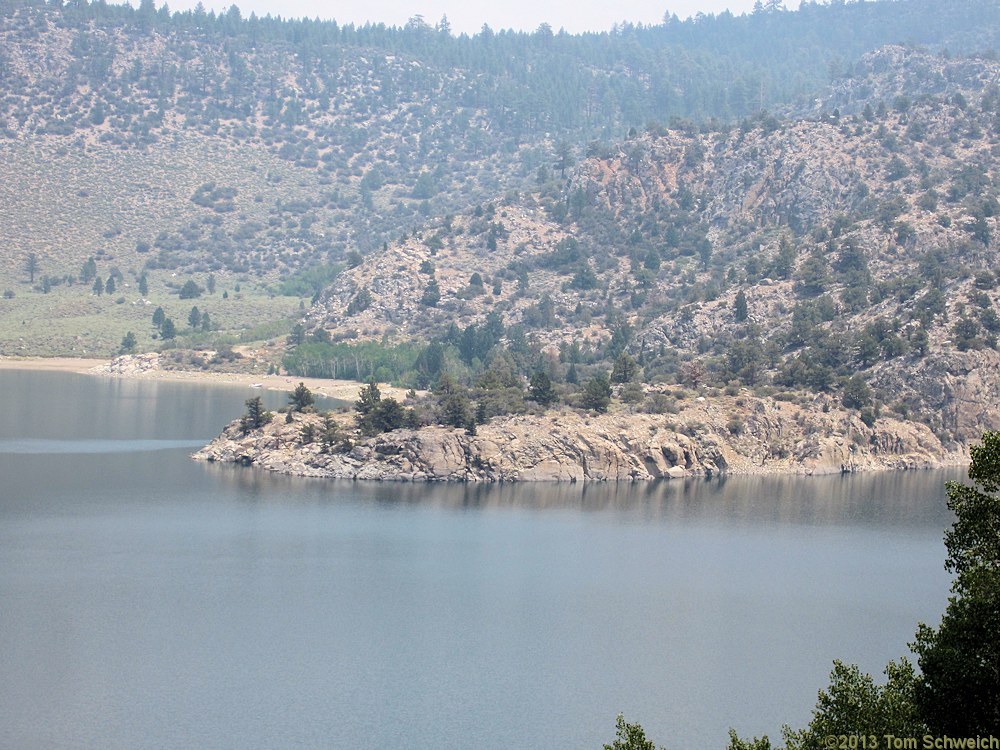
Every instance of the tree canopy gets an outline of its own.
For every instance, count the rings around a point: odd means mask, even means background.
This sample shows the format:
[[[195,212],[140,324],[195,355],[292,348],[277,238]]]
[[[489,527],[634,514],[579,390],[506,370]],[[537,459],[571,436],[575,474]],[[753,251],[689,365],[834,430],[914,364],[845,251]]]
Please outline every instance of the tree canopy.
[[[396,399],[390,398],[383,398],[380,390],[376,382],[373,380],[359,391],[359,400],[355,403],[356,420],[359,431],[362,435],[371,436],[401,428],[406,420],[406,411]]]
[[[1000,432],[984,433],[981,445],[972,447],[969,477],[975,484],[947,483],[948,505],[957,518],[944,538],[948,554],[945,567],[956,574],[949,603],[937,630],[921,623],[913,646],[923,676],[916,688],[916,705],[931,731],[943,734],[969,734],[1000,735],[1000,572],[1000,447]]]
[[[642,726],[637,723],[631,724],[626,722],[622,714],[618,714],[616,722],[616,738],[612,743],[603,745],[603,750],[657,750],[654,742],[647,739]]]
[[[309,388],[305,386],[304,382],[300,382],[289,396],[289,407],[292,411],[301,412],[314,405],[315,401],[314,397]]]

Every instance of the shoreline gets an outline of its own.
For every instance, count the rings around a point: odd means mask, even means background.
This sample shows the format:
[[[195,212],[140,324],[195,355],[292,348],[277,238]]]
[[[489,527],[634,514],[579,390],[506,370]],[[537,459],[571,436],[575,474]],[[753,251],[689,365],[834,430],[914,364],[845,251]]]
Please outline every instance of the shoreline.
[[[363,385],[355,381],[290,376],[286,375],[259,375],[240,373],[227,373],[193,370],[165,370],[158,367],[139,370],[112,370],[113,360],[88,358],[44,357],[9,358],[4,356],[0,361],[0,370],[63,372],[102,377],[173,382],[183,382],[234,387],[246,387],[249,391],[266,390],[290,392],[301,382],[317,396],[345,401],[354,401]],[[378,384],[384,395],[402,400],[407,390],[384,384]]]
[[[723,475],[801,475],[963,466],[968,460],[966,451],[945,449],[924,425],[883,418],[875,429],[861,423],[857,416],[836,408],[827,412],[759,399],[723,397],[691,402],[668,422],[660,415],[628,413],[593,416],[562,410],[537,417],[515,416],[494,420],[481,428],[478,438],[465,435],[462,431],[439,427],[389,433],[362,441],[346,454],[320,454],[317,445],[298,445],[301,416],[291,426],[278,419],[261,431],[241,436],[233,423],[194,456],[202,460],[251,464],[281,474],[335,478],[416,481],[625,481]],[[0,358],[0,370],[66,372],[104,378],[179,382],[290,392],[301,381],[317,396],[353,402],[363,385],[354,381],[272,375],[160,369],[156,353],[105,360],[89,358]],[[734,413],[741,413],[747,428],[741,435],[733,435],[726,420]],[[404,399],[405,389],[379,385],[384,395]]]
[[[28,371],[47,371],[70,372],[81,374],[86,374],[93,368],[106,364],[109,360],[96,358],[44,357],[0,357],[0,369]]]
[[[473,435],[461,428],[434,425],[413,429],[401,429],[367,437],[354,435],[346,418],[341,425],[349,439],[324,445],[317,437],[325,427],[317,414],[295,414],[246,431],[238,420],[230,423],[218,437],[192,456],[197,460],[256,467],[279,474],[332,479],[416,482],[548,482],[637,481],[747,475],[815,475],[944,468],[968,463],[965,450],[944,448],[927,426],[883,417],[875,427],[866,426],[855,413],[818,407],[805,416],[796,405],[743,396],[693,403],[668,420],[661,415],[627,412],[593,415],[562,407],[542,414],[498,416],[478,427]],[[745,428],[736,434],[727,425],[736,410],[742,410]]]

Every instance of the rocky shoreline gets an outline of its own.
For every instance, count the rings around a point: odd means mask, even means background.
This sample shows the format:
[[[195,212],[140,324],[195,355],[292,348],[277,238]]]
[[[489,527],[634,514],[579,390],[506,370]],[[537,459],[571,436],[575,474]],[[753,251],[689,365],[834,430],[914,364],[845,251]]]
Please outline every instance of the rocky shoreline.
[[[524,415],[496,418],[469,436],[464,430],[438,426],[396,431],[361,440],[345,453],[325,453],[318,442],[303,442],[302,427],[309,422],[319,426],[319,415],[295,414],[289,424],[280,416],[260,429],[243,434],[238,421],[231,423],[218,438],[192,456],[198,460],[237,463],[287,475],[310,477],[410,481],[639,481],[700,476],[772,474],[818,474],[931,468],[968,463],[966,446],[946,446],[923,424],[887,418],[878,419],[870,428],[855,414],[834,407],[822,397],[807,406],[753,397],[699,399],[676,414],[659,415],[623,412],[594,416],[564,408],[538,416]],[[346,427],[351,418],[341,415]]]

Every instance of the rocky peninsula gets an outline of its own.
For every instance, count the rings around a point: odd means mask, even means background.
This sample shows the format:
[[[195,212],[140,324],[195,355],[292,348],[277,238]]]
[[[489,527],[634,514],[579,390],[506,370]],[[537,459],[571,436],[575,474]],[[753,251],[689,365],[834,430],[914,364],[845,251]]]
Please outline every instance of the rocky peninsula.
[[[749,396],[694,397],[675,414],[643,414],[626,410],[600,415],[564,408],[539,414],[495,418],[469,435],[466,430],[440,426],[396,430],[345,445],[337,452],[303,436],[322,424],[320,415],[294,413],[290,422],[279,416],[261,428],[244,433],[239,420],[229,425],[220,436],[192,457],[199,460],[238,463],[288,475],[312,477],[412,481],[637,481],[700,476],[770,474],[813,474],[929,468],[967,463],[967,449],[958,445],[945,446],[925,424],[880,417],[871,426],[823,395],[806,404]],[[346,430],[354,423],[351,415],[336,415]]]

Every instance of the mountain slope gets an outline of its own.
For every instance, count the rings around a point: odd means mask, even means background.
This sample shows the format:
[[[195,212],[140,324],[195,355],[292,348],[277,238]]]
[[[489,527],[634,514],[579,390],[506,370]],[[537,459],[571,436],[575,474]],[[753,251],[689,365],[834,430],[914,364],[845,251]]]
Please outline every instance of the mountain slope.
[[[840,392],[856,371],[882,390],[864,403],[922,413],[945,437],[968,433],[971,415],[946,428],[924,387],[912,394],[881,371],[962,349],[989,357],[995,314],[995,266],[996,64],[970,56],[996,46],[998,7],[983,0],[904,0],[705,17],[589,35],[484,31],[470,38],[415,20],[402,29],[210,14],[88,3],[7,2],[0,5],[0,166],[10,178],[1,186],[0,353],[112,353],[132,335],[138,349],[177,345],[217,349],[260,340],[271,355],[296,322],[291,345],[310,340],[410,342],[407,357],[435,341],[452,371],[471,383],[505,350],[523,377],[544,364],[558,381],[609,369],[624,351],[640,361],[646,381]],[[951,51],[951,58],[894,46],[862,59],[862,53],[901,37]],[[427,382],[427,360],[395,359],[386,372],[419,365]],[[173,340],[151,318],[158,307],[172,322]],[[761,105],[801,114],[785,119],[759,112]],[[196,302],[180,294],[188,286],[210,290]],[[746,319],[733,314],[742,293]]]
[[[677,20],[653,27],[623,26],[608,34],[482,33],[470,39],[415,19],[402,30],[242,17],[236,8],[221,16],[196,12],[171,14],[148,3],[139,8],[82,2],[59,7],[35,1],[0,4],[0,130],[6,137],[2,166],[26,193],[76,195],[79,182],[105,185],[137,208],[134,217],[68,241],[38,222],[15,224],[0,240],[52,256],[49,274],[71,272],[102,247],[141,266],[133,247],[161,242],[156,267],[187,271],[210,265],[239,273],[280,274],[356,251],[367,252],[426,220],[529,185],[539,167],[571,163],[575,151],[591,137],[618,138],[630,128],[679,116],[732,121],[761,109],[811,101],[833,70],[838,77],[853,69],[855,57],[901,35],[914,42],[943,46],[964,54],[995,48],[1000,20],[994,3],[964,0],[943,7],[931,0],[825,6],[807,4],[799,11]],[[52,205],[63,223],[84,224],[105,205]],[[210,214],[183,202],[204,184],[236,199],[209,202]],[[136,170],[103,168],[100,162],[121,160],[128,153]],[[161,207],[163,181],[178,200]],[[25,202],[8,202],[4,207],[19,218]],[[291,194],[281,200],[271,196],[279,182]],[[214,224],[199,237],[196,225],[208,217]],[[311,193],[311,201],[295,195],[299,182]],[[289,263],[288,245],[297,246],[301,257]],[[172,175],[161,168],[173,158],[178,168]],[[46,168],[69,159],[66,172]],[[129,177],[146,169],[150,179]]]
[[[847,403],[925,420],[944,438],[964,441],[1000,424],[1000,360],[997,356],[998,250],[1000,115],[999,68],[994,61],[958,62],[892,47],[866,59],[868,91],[892,91],[901,69],[922,65],[954,81],[946,96],[901,92],[892,103],[870,101],[851,117],[829,113],[816,120],[779,120],[767,116],[730,131],[652,130],[613,147],[596,144],[563,189],[557,182],[507,205],[486,206],[373,255],[335,282],[306,320],[336,340],[388,337],[462,343],[446,326],[486,326],[487,315],[563,361],[552,372],[562,378],[572,362],[609,368],[623,350],[638,359],[647,381],[843,393]],[[433,276],[441,299],[424,298]],[[967,72],[961,77],[949,75],[957,64]]]

